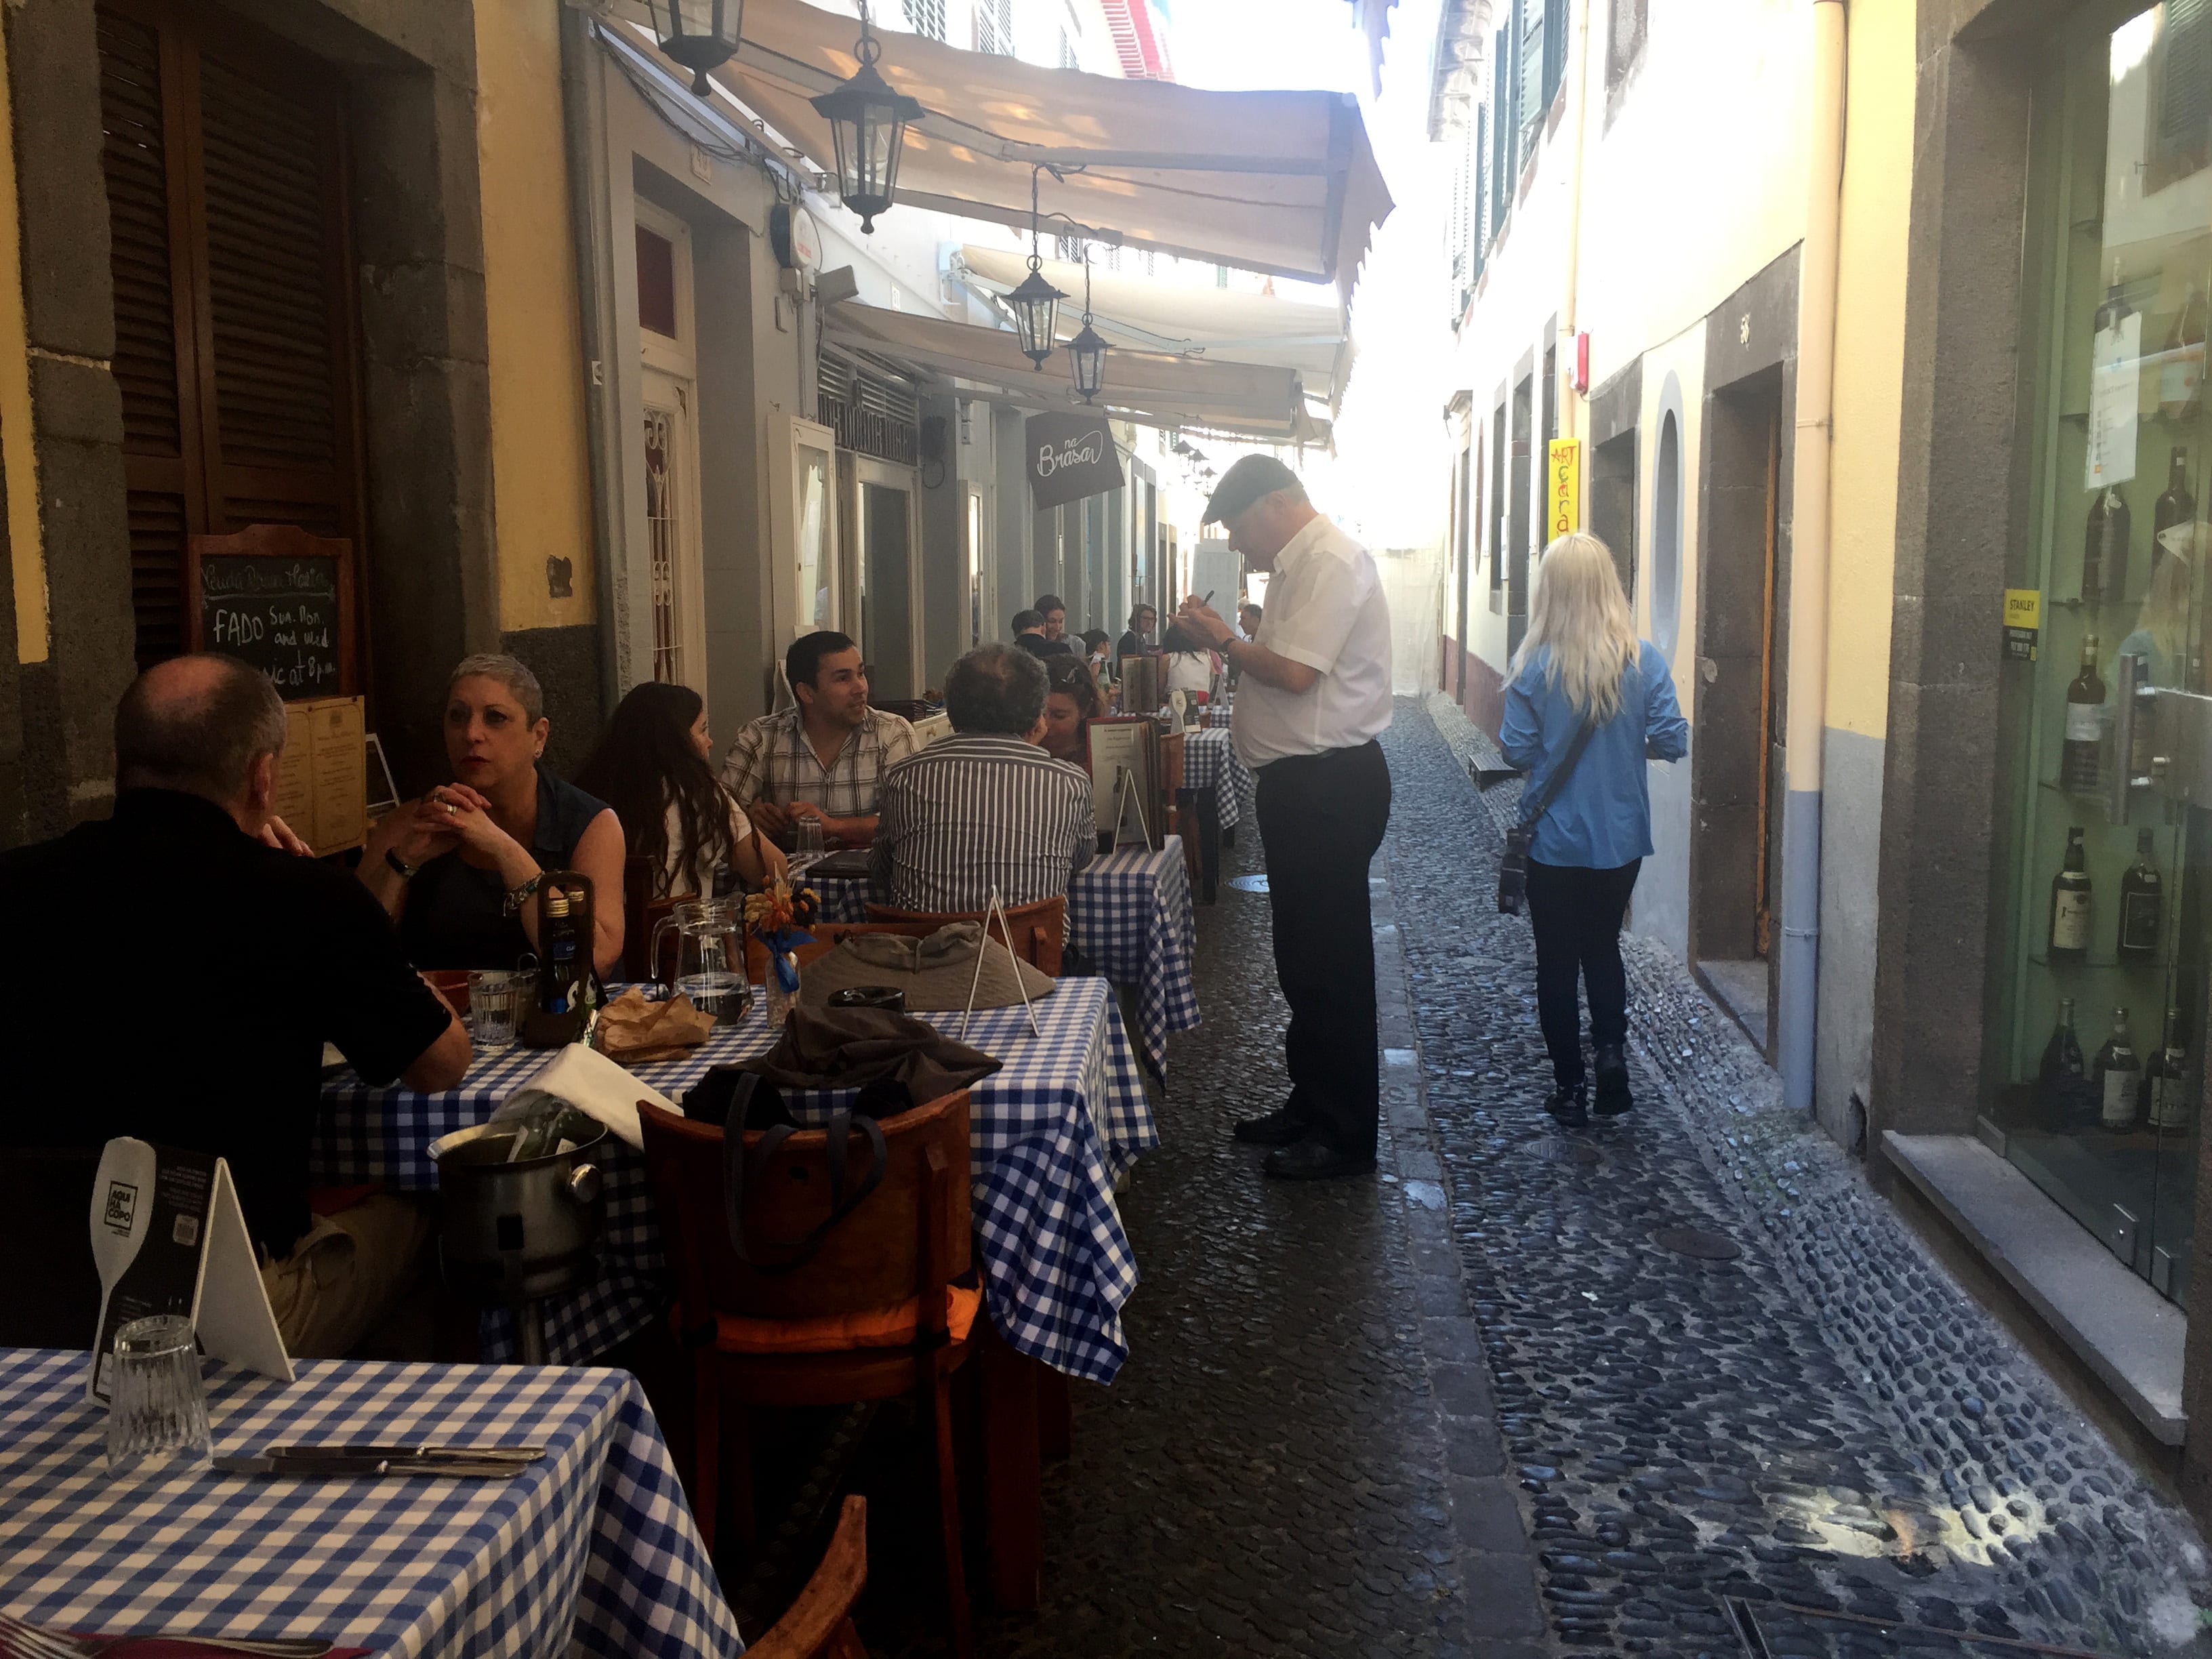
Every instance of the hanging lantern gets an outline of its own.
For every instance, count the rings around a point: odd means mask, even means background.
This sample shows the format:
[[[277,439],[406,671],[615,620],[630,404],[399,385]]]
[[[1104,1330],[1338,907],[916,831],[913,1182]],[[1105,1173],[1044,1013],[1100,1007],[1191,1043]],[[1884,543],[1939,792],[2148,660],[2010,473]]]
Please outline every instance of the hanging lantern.
[[[660,50],[670,58],[694,72],[691,91],[702,100],[711,95],[708,72],[729,60],[738,49],[744,0],[647,0]]]
[[[842,205],[861,217],[863,234],[872,234],[874,218],[891,208],[906,126],[926,112],[918,100],[896,93],[874,69],[883,49],[871,29],[865,4],[860,14],[861,33],[854,50],[859,66],[853,76],[833,91],[811,100],[813,109],[831,124],[839,195]]]
[[[1085,289],[1082,330],[1067,343],[1073,362],[1074,387],[1086,405],[1090,404],[1103,387],[1107,343],[1092,327],[1090,264],[1087,253],[1084,261]]]
[[[1022,351],[1039,371],[1055,349],[1056,304],[1066,296],[1042,275],[1042,258],[1033,252],[1029,260],[1030,274],[1006,297],[1012,312]]]

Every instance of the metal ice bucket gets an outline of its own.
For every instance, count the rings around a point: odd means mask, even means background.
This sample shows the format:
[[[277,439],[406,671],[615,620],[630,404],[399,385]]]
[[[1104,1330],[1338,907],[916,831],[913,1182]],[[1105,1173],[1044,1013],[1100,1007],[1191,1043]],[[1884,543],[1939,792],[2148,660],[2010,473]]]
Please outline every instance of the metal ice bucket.
[[[428,1149],[439,1169],[441,1200],[441,1263],[447,1284],[464,1294],[515,1308],[525,1363],[543,1363],[542,1328],[532,1304],[586,1283],[598,1270],[594,1249],[603,1224],[603,1179],[598,1152],[608,1133],[603,1127],[580,1146],[532,1158],[509,1163],[507,1152],[520,1125],[505,1122],[477,1126],[434,1139]]]

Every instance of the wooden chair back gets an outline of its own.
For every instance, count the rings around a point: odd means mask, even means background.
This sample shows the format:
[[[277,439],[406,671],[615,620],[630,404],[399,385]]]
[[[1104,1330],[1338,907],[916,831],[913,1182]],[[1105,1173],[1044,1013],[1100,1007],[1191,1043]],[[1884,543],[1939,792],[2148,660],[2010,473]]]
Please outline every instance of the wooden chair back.
[[[1052,978],[1060,976],[1064,947],[1066,903],[1065,896],[1056,896],[1042,900],[1004,908],[1005,918],[1012,932],[1012,952]],[[866,908],[870,922],[920,926],[927,932],[955,921],[983,921],[985,912],[932,913],[908,910],[870,902]],[[1005,943],[994,921],[990,928],[991,937]]]
[[[981,920],[976,917],[953,916],[943,921],[872,921],[865,922],[817,924],[811,931],[813,942],[796,947],[793,952],[802,968],[829,952],[845,938],[872,933],[926,938],[939,930],[948,921]],[[764,983],[768,959],[766,947],[749,933],[746,938],[746,962],[749,981],[757,985]],[[1047,952],[1042,938],[1026,939],[1032,950],[1017,952],[1033,965],[1048,972],[1038,957],[1044,955],[1057,963],[1057,952]],[[1018,945],[1025,943],[1025,931],[1011,909],[1007,915]],[[1003,945],[1004,942],[994,923],[990,936]]]
[[[722,1313],[784,1320],[882,1310],[919,1297],[919,1334],[939,1334],[945,1328],[945,1286],[970,1265],[969,1095],[965,1089],[881,1122],[890,1156],[883,1182],[861,1205],[825,1236],[811,1260],[787,1273],[763,1272],[739,1258],[729,1241],[724,1191],[724,1131],[640,1103],[646,1164],[677,1285],[679,1328],[694,1331]],[[817,1128],[794,1133],[783,1142],[749,1185],[743,1208],[751,1253],[772,1264],[777,1258],[769,1242],[800,1237],[830,1213],[827,1134]],[[854,1132],[846,1145],[846,1192],[854,1191],[870,1168],[866,1136]],[[749,1146],[758,1145],[758,1131],[747,1133]]]
[[[844,1498],[837,1527],[823,1557],[805,1586],[775,1625],[747,1649],[750,1659],[867,1659],[850,1616],[866,1581],[866,1499],[856,1494]]]
[[[657,924],[672,912],[676,904],[697,896],[689,892],[657,899],[653,896],[658,872],[653,860],[634,855],[626,858],[623,870],[624,935],[623,955],[623,977],[635,983],[660,977],[656,966],[648,960],[651,937]]]

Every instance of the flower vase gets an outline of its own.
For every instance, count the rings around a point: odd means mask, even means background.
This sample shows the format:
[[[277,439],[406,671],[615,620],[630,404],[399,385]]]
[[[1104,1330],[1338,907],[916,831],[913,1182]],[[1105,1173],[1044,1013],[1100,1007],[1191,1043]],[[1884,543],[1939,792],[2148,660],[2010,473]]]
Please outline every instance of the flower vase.
[[[771,951],[771,959],[763,977],[764,1018],[770,1033],[781,1033],[787,1014],[797,1003],[799,996],[799,967],[795,951]]]

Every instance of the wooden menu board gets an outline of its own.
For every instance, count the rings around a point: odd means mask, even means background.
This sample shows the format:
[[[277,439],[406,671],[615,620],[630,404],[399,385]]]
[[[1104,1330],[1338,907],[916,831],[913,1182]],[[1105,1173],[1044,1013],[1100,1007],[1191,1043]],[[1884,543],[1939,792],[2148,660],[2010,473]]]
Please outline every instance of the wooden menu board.
[[[256,525],[232,535],[188,538],[185,592],[189,648],[221,652],[238,658],[269,675],[286,701],[352,696],[359,690],[355,664],[351,543],[343,539],[316,537],[294,525]]]
[[[367,837],[368,768],[363,701],[357,696],[295,702],[288,705],[288,738],[278,773],[274,810],[320,857],[362,845]]]

